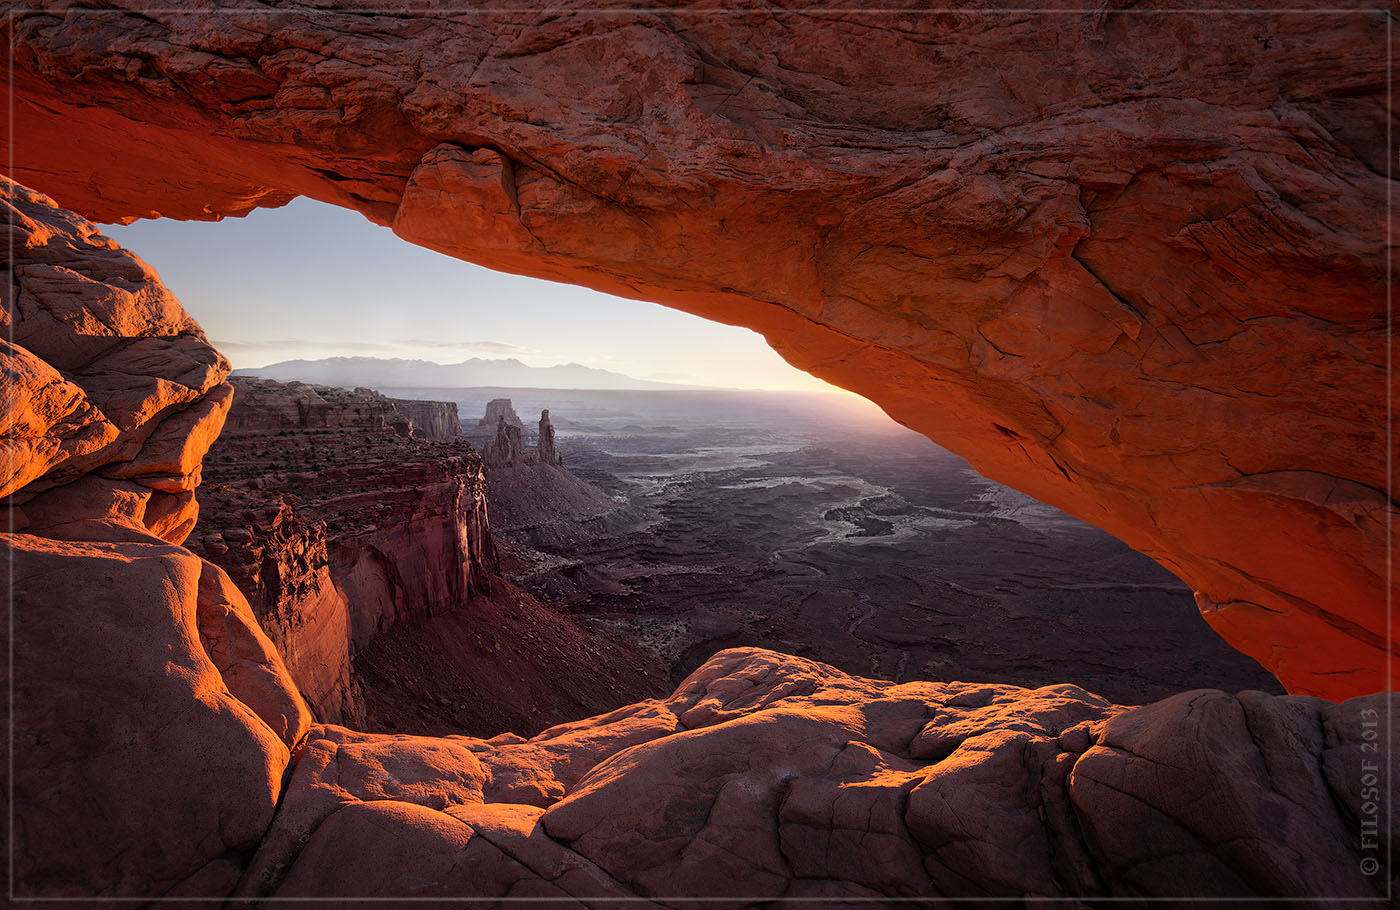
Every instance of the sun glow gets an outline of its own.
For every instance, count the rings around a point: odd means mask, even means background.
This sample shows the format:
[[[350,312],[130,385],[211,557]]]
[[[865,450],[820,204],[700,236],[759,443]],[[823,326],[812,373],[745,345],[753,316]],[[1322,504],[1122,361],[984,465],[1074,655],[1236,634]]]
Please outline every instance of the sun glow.
[[[618,298],[575,286],[501,273],[415,247],[350,211],[300,198],[282,209],[256,211],[245,218],[211,222],[140,221],[128,226],[104,225],[105,232],[149,262],[235,367],[257,367],[284,360],[358,356],[416,359],[443,364],[474,358],[512,358],[534,368],[576,363],[647,381],[730,388],[841,391],[785,363],[756,332],[706,320],[658,305]]]

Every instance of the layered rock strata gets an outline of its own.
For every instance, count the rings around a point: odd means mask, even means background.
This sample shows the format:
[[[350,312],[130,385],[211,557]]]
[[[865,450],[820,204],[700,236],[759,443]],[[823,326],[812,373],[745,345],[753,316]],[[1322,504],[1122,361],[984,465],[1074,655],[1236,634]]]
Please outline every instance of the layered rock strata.
[[[230,431],[340,429],[354,429],[378,433],[390,429],[398,436],[445,441],[461,436],[456,403],[389,398],[369,388],[348,389],[297,382],[285,383],[237,374],[230,379],[238,390],[241,406],[230,415],[226,425]]]
[[[402,621],[445,615],[489,593],[498,569],[491,536],[480,459],[468,444],[424,443],[392,426],[397,405],[378,393],[238,378],[229,427],[207,458],[206,516],[192,549],[226,568],[250,601],[320,720],[361,724],[366,721],[363,687],[353,661],[374,639]]]
[[[455,402],[449,402],[408,399],[391,399],[397,411],[409,419],[413,427],[413,434],[427,439],[441,441],[450,441],[463,435]]]
[[[490,523],[481,459],[466,440],[425,441],[417,424],[405,435],[384,418],[400,414],[399,403],[376,393],[234,377],[235,397],[227,428],[205,459],[204,518],[190,548],[226,569],[247,598],[320,721],[381,728],[405,723],[418,732],[506,727],[533,732],[558,721],[610,708],[659,690],[647,660],[625,644],[591,635],[501,578]],[[287,417],[299,407],[315,418],[289,427]]]
[[[1082,896],[1277,897],[1318,904],[1340,897],[1382,907],[1395,854],[1375,781],[1394,772],[1377,752],[1386,700],[1373,696],[1335,705],[1309,697],[1195,691],[1130,711],[1070,685],[1034,689],[950,682],[885,683],[849,677],[821,664],[753,649],[720,653],[670,696],[524,737],[374,735],[312,722],[304,701],[242,593],[224,571],[172,542],[183,524],[151,521],[155,454],[178,449],[193,461],[179,482],[196,482],[203,442],[217,433],[227,401],[226,364],[210,353],[197,328],[140,262],[41,196],[7,185],[14,274],[23,289],[6,307],[16,331],[24,314],[26,345],[3,352],[8,375],[38,377],[7,397],[3,437],[20,448],[10,488],[20,529],[0,535],[0,562],[13,595],[12,895],[20,899],[431,898],[725,898],[754,907],[778,897]],[[188,358],[123,359],[123,371],[83,370],[78,359],[68,380],[42,358],[143,345],[196,352]],[[163,404],[132,416],[118,405],[153,399]],[[44,296],[46,274],[66,290]]]
[[[353,666],[352,608],[344,591],[332,579],[324,522],[303,519],[281,496],[257,497],[221,490],[216,482],[205,494],[206,516],[199,538],[189,542],[191,550],[220,566],[248,600],[260,625],[275,645],[316,718],[331,723],[364,723],[363,689]]]
[[[10,151],[20,176],[95,218],[217,218],[305,195],[353,208],[412,242],[482,264],[651,300],[759,331],[791,363],[868,397],[994,477],[1108,530],[1187,580],[1211,624],[1296,691],[1344,697],[1384,687],[1390,503],[1387,488],[1385,333],[1387,150],[1386,13],[1376,10],[1136,10],[1104,2],[1085,9],[933,11],[911,1],[855,12],[768,1],[737,10],[594,2],[546,12],[506,7],[403,15],[283,4],[267,9],[151,10],[130,0],[131,12],[50,2],[6,20],[15,55]]]

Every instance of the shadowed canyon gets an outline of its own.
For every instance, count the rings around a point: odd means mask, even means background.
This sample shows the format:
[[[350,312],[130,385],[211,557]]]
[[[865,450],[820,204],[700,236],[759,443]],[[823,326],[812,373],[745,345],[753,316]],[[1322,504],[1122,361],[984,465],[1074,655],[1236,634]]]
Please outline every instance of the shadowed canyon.
[[[7,3],[12,97],[7,113],[4,447],[11,674],[11,898],[272,903],[284,898],[680,903],[979,901],[1271,898],[1384,906],[1394,887],[1390,483],[1390,13],[1376,10],[1138,10],[1126,4],[962,11],[657,4],[388,8],[376,3],[87,7]],[[302,195],[351,208],[408,242],[503,270],[567,281],[756,329],[792,364],[865,397],[947,450],[885,448],[885,474],[817,448],[702,470],[646,498],[646,477],[684,475],[685,445],[631,453],[496,409],[479,446],[457,436],[485,403],[241,379],[149,267],[91,222],[232,217]],[[1144,614],[1051,632],[1107,653],[1102,686],[1055,678],[1034,627],[1058,602],[988,585],[999,546],[1054,564],[1047,583],[1068,589],[1094,571],[1131,588]],[[950,457],[1106,532],[1071,530],[1045,545],[976,513],[977,495],[910,482],[917,461]],[[1026,637],[1003,653],[934,646],[969,604]],[[807,533],[775,493],[793,471],[847,485]],[[906,583],[946,611],[864,612],[862,602]],[[676,648],[647,636],[643,613],[667,602],[690,619]],[[1174,619],[1187,590],[1211,628],[1281,683]],[[535,513],[513,483],[591,518],[585,534]],[[947,546],[958,572],[933,580],[918,571],[928,542]],[[817,583],[786,543],[795,536],[835,569]],[[648,522],[662,520],[688,543],[656,545],[641,572]],[[715,580],[679,589],[671,558]],[[962,521],[970,536],[941,538],[937,522]]]

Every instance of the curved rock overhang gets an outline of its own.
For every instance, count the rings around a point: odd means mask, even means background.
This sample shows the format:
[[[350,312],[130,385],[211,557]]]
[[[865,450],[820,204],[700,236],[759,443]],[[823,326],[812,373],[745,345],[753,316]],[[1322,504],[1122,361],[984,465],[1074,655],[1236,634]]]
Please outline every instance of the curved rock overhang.
[[[1388,477],[1387,19],[1384,11],[1217,13],[1121,10],[1026,12],[815,12],[759,2],[739,11],[586,4],[542,11],[491,9],[396,14],[285,4],[254,10],[154,11],[148,2],[99,11],[53,2],[8,20],[15,50],[9,148],[18,178],[92,219],[218,218],[305,195],[354,209],[413,243],[499,269],[586,285],[759,330],[790,363],[878,402],[891,416],[964,456],[979,470],[1104,528],[1179,574],[1216,630],[1298,692],[1341,698],[1386,687],[1391,503]]]

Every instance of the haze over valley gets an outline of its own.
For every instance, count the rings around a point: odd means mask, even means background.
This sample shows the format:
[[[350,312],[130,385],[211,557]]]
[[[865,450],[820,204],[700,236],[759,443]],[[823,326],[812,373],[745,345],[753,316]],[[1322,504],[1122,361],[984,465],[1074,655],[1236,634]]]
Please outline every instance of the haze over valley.
[[[689,386],[638,379],[617,372],[571,363],[542,367],[530,366],[515,358],[471,358],[458,363],[443,364],[424,360],[365,357],[339,357],[313,360],[294,360],[237,370],[234,375],[248,375],[288,382],[295,381],[352,387],[361,386],[376,388],[447,387],[497,387],[583,389],[683,389]]]

